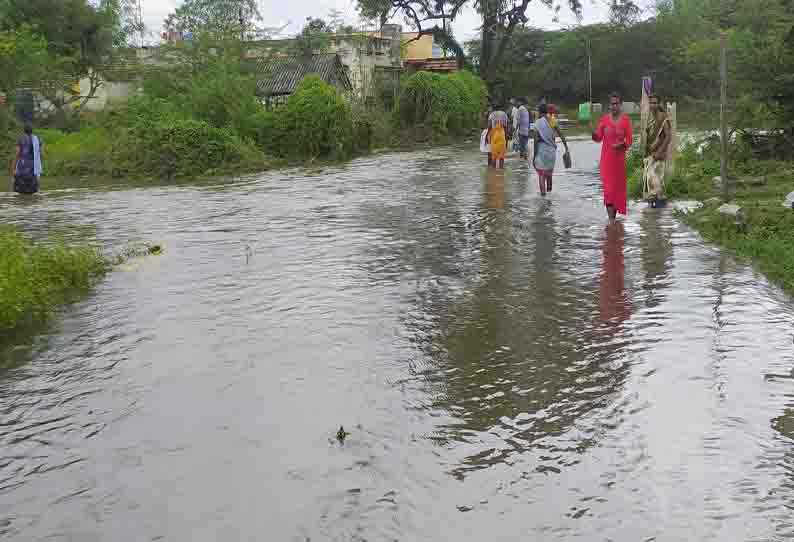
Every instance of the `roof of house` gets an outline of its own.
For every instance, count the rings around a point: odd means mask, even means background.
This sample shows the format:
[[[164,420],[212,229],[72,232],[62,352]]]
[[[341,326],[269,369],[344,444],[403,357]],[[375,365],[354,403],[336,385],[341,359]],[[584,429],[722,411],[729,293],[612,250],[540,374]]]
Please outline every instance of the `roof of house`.
[[[428,59],[424,59],[406,60],[405,63],[406,68],[411,68],[417,70],[444,72],[453,72],[458,70],[458,61],[454,58],[432,58]]]
[[[292,94],[302,79],[308,75],[315,74],[328,83],[347,91],[352,90],[352,85],[344,65],[336,54],[316,54],[309,57],[281,56],[273,56],[257,60],[257,93],[264,97]]]

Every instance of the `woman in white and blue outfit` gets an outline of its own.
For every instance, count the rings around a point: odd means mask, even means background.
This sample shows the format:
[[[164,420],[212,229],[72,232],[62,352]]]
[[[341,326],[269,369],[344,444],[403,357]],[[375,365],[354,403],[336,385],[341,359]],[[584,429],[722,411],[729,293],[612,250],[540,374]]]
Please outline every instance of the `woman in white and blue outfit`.
[[[567,142],[557,126],[552,126],[548,118],[548,107],[545,103],[541,103],[538,108],[539,118],[535,124],[534,141],[534,154],[532,162],[539,176],[539,183],[541,195],[544,195],[552,190],[552,179],[557,157],[557,147],[556,138],[560,138],[565,147],[565,152],[569,153]]]
[[[39,191],[39,182],[42,172],[42,162],[41,158],[43,146],[41,141],[33,132],[30,124],[26,124],[23,134],[18,138],[16,146],[17,150],[12,170],[13,182],[13,188],[15,192],[22,194],[34,194]]]

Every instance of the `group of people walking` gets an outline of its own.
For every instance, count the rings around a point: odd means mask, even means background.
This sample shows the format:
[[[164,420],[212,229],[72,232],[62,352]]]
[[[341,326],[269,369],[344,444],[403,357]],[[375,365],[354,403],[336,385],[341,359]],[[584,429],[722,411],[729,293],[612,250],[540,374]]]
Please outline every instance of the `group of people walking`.
[[[571,166],[571,156],[567,141],[560,129],[554,106],[544,103],[538,104],[535,115],[528,110],[526,98],[511,99],[510,115],[501,107],[489,108],[486,127],[482,134],[481,149],[488,154],[488,168],[504,168],[509,139],[514,141],[514,148],[522,160],[528,160],[537,173],[540,192],[544,196],[553,189],[553,178],[558,152],[558,139],[564,147],[563,158],[566,168]],[[627,186],[626,155],[634,142],[631,119],[622,111],[622,98],[617,92],[610,96],[609,112],[601,118],[595,127],[591,124],[592,140],[601,144],[600,174],[603,186],[604,203],[610,222],[614,222],[618,214],[627,214]],[[672,139],[671,123],[657,96],[651,94],[649,120],[646,130],[646,145],[644,149],[644,195],[650,206],[656,207],[664,204],[664,178],[667,167],[669,149]],[[530,150],[529,141],[533,142]]]
[[[513,140],[513,150],[519,153],[521,159],[530,161],[538,174],[540,191],[543,195],[552,190],[552,181],[557,155],[557,140],[561,141],[565,148],[564,160],[569,164],[570,156],[567,141],[561,131],[555,115],[556,111],[553,105],[542,103],[538,106],[536,112],[530,112],[526,98],[513,98],[510,104],[510,115],[502,108],[489,108],[486,128],[482,134],[481,148],[488,153],[488,166],[502,169],[506,158],[509,140]]]

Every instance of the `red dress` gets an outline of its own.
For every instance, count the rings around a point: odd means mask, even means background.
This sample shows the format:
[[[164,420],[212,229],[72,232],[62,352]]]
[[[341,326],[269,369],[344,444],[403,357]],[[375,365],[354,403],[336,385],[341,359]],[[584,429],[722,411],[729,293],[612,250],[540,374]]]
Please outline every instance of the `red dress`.
[[[631,147],[633,138],[631,122],[627,115],[622,115],[618,121],[614,122],[611,115],[607,114],[602,117],[593,136],[593,140],[602,143],[600,170],[602,180],[605,205],[613,205],[618,212],[625,215],[627,210],[626,150]],[[625,142],[625,147],[618,150],[612,147],[619,142]]]

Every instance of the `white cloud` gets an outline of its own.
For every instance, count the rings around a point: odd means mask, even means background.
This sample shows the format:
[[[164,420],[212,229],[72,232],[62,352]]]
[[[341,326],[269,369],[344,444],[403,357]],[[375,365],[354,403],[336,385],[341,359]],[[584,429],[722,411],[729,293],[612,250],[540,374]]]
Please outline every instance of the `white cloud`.
[[[177,4],[177,0],[142,0],[142,8],[144,24],[146,25],[147,33],[158,38],[162,30],[162,24],[167,15],[174,10]]]

